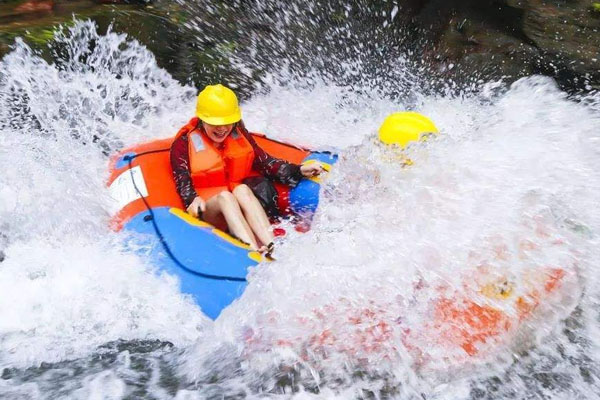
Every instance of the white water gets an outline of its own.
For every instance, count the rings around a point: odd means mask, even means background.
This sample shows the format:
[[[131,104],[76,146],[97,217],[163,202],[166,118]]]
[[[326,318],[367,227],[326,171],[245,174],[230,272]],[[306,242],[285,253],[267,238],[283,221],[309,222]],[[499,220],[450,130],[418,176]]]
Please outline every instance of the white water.
[[[5,259],[0,266],[0,367],[21,370],[43,363],[91,358],[103,344],[117,340],[157,339],[175,344],[177,351],[149,355],[151,380],[139,383],[128,349],[120,353],[116,365],[85,367],[83,373],[59,376],[70,364],[31,376],[0,379],[0,392],[9,397],[119,398],[132,393],[136,381],[156,398],[203,398],[216,394],[258,396],[264,391],[295,398],[348,398],[365,395],[364,390],[400,398],[484,398],[596,398],[598,394],[598,286],[597,280],[600,182],[600,114],[591,106],[571,101],[547,77],[524,78],[508,88],[491,82],[479,92],[461,97],[418,95],[408,104],[401,98],[389,100],[366,86],[357,91],[322,81],[313,86],[292,79],[288,85],[269,84],[268,94],[258,95],[242,106],[248,128],[307,146],[339,150],[342,158],[322,190],[322,203],[310,233],[291,233],[277,251],[278,261],[254,269],[246,293],[214,323],[207,321],[168,276],[155,276],[149,261],[124,249],[125,236],[112,233],[107,226],[112,206],[104,186],[107,162],[101,145],[91,143],[95,134],[110,149],[172,134],[193,114],[194,91],[170,79],[143,47],[113,33],[99,38],[88,24],[77,24],[72,35],[59,38],[71,52],[61,65],[49,65],[20,44],[0,64],[0,226]],[[489,265],[492,276],[507,275],[518,281],[532,268],[550,265],[568,269],[569,278],[559,296],[549,299],[540,317],[527,322],[521,338],[496,344],[485,357],[464,359],[457,350],[433,345],[421,336],[413,343],[427,352],[427,362],[420,362],[404,341],[402,327],[423,328],[431,317],[431,301],[443,285],[452,297],[461,295],[481,264]],[[379,147],[372,138],[387,113],[412,107],[432,118],[443,133],[438,139],[410,150],[413,167],[401,168],[396,151]],[[159,360],[165,356],[180,383],[169,392],[160,381]],[[377,348],[358,345],[373,338],[364,332],[382,323],[393,328]],[[91,38],[100,44],[85,62],[79,61]],[[367,309],[376,312],[357,326],[347,322]],[[536,246],[522,258],[519,247],[526,240]],[[565,323],[577,303],[578,314]],[[498,250],[506,248],[506,257],[496,258]],[[326,342],[314,345],[326,330]]]

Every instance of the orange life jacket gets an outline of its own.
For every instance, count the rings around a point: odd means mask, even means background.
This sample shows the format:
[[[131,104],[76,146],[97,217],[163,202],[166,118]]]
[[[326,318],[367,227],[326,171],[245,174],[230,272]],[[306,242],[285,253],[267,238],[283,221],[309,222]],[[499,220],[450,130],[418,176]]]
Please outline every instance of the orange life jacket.
[[[208,138],[201,128],[198,128],[198,119],[194,117],[177,135],[188,134],[189,169],[193,184],[199,195],[206,200],[222,190],[233,190],[243,179],[256,174],[251,170],[255,155],[252,146],[237,126],[225,139],[220,149]]]

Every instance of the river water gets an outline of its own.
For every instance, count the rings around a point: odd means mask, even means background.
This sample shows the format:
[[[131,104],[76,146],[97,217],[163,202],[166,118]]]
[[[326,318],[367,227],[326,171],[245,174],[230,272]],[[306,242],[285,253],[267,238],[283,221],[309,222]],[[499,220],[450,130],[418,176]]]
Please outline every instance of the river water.
[[[322,187],[322,201],[311,231],[303,235],[292,231],[277,247],[277,261],[259,266],[251,272],[246,293],[214,322],[207,320],[189,298],[181,295],[173,277],[159,274],[141,249],[128,247],[128,233],[113,233],[107,226],[115,207],[106,190],[108,154],[137,142],[170,136],[193,115],[196,89],[182,85],[158,67],[151,52],[120,33],[98,34],[93,24],[81,21],[55,37],[56,62],[50,65],[20,41],[0,63],[0,278],[0,397],[8,399],[157,399],[252,398],[549,399],[596,398],[600,397],[598,285],[600,212],[600,96],[570,98],[548,78],[533,75],[511,84],[479,81],[462,90],[449,85],[430,84],[416,62],[400,57],[392,70],[395,79],[388,89],[373,65],[357,75],[356,64],[336,65],[355,79],[306,70],[300,74],[278,62],[265,69],[258,88],[242,105],[247,127],[273,137],[311,147],[338,151],[342,159]],[[435,339],[445,328],[431,326],[432,302],[443,296],[461,300],[483,279],[508,278],[518,291],[527,291],[527,280],[551,267],[564,272],[560,287],[514,329],[487,343],[475,356]],[[402,153],[382,147],[374,140],[378,126],[389,112],[413,108],[435,120],[441,136]],[[245,67],[241,57],[235,66],[243,74]],[[409,168],[401,165],[407,156],[414,162]]]

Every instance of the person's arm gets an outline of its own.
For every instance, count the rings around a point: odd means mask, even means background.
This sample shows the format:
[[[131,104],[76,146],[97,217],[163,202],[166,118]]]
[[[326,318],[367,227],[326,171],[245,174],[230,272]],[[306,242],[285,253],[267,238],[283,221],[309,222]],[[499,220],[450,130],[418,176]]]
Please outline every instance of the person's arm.
[[[241,130],[244,134],[246,138],[252,145],[255,155],[253,166],[254,169],[267,178],[294,187],[298,184],[303,177],[300,165],[294,164],[278,158],[273,157],[263,150],[256,142],[249,132],[242,126]]]
[[[188,135],[184,134],[175,139],[171,146],[170,155],[170,162],[177,191],[184,204],[184,209],[187,209],[197,196],[198,196],[193,186],[189,168]]]

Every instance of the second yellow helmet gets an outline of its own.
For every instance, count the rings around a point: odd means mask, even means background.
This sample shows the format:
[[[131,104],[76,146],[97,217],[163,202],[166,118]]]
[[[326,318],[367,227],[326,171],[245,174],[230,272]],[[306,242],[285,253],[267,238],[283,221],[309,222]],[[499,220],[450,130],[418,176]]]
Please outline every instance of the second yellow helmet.
[[[230,89],[220,84],[215,85],[208,85],[200,92],[197,99],[196,114],[198,118],[207,123],[213,125],[225,125],[234,123],[241,120],[241,111],[239,107],[238,100],[234,92]]]
[[[404,148],[411,142],[421,140],[429,134],[435,134],[439,133],[438,129],[430,119],[421,114],[414,112],[400,112],[389,115],[385,120],[379,129],[379,140],[386,144],[397,144]]]

